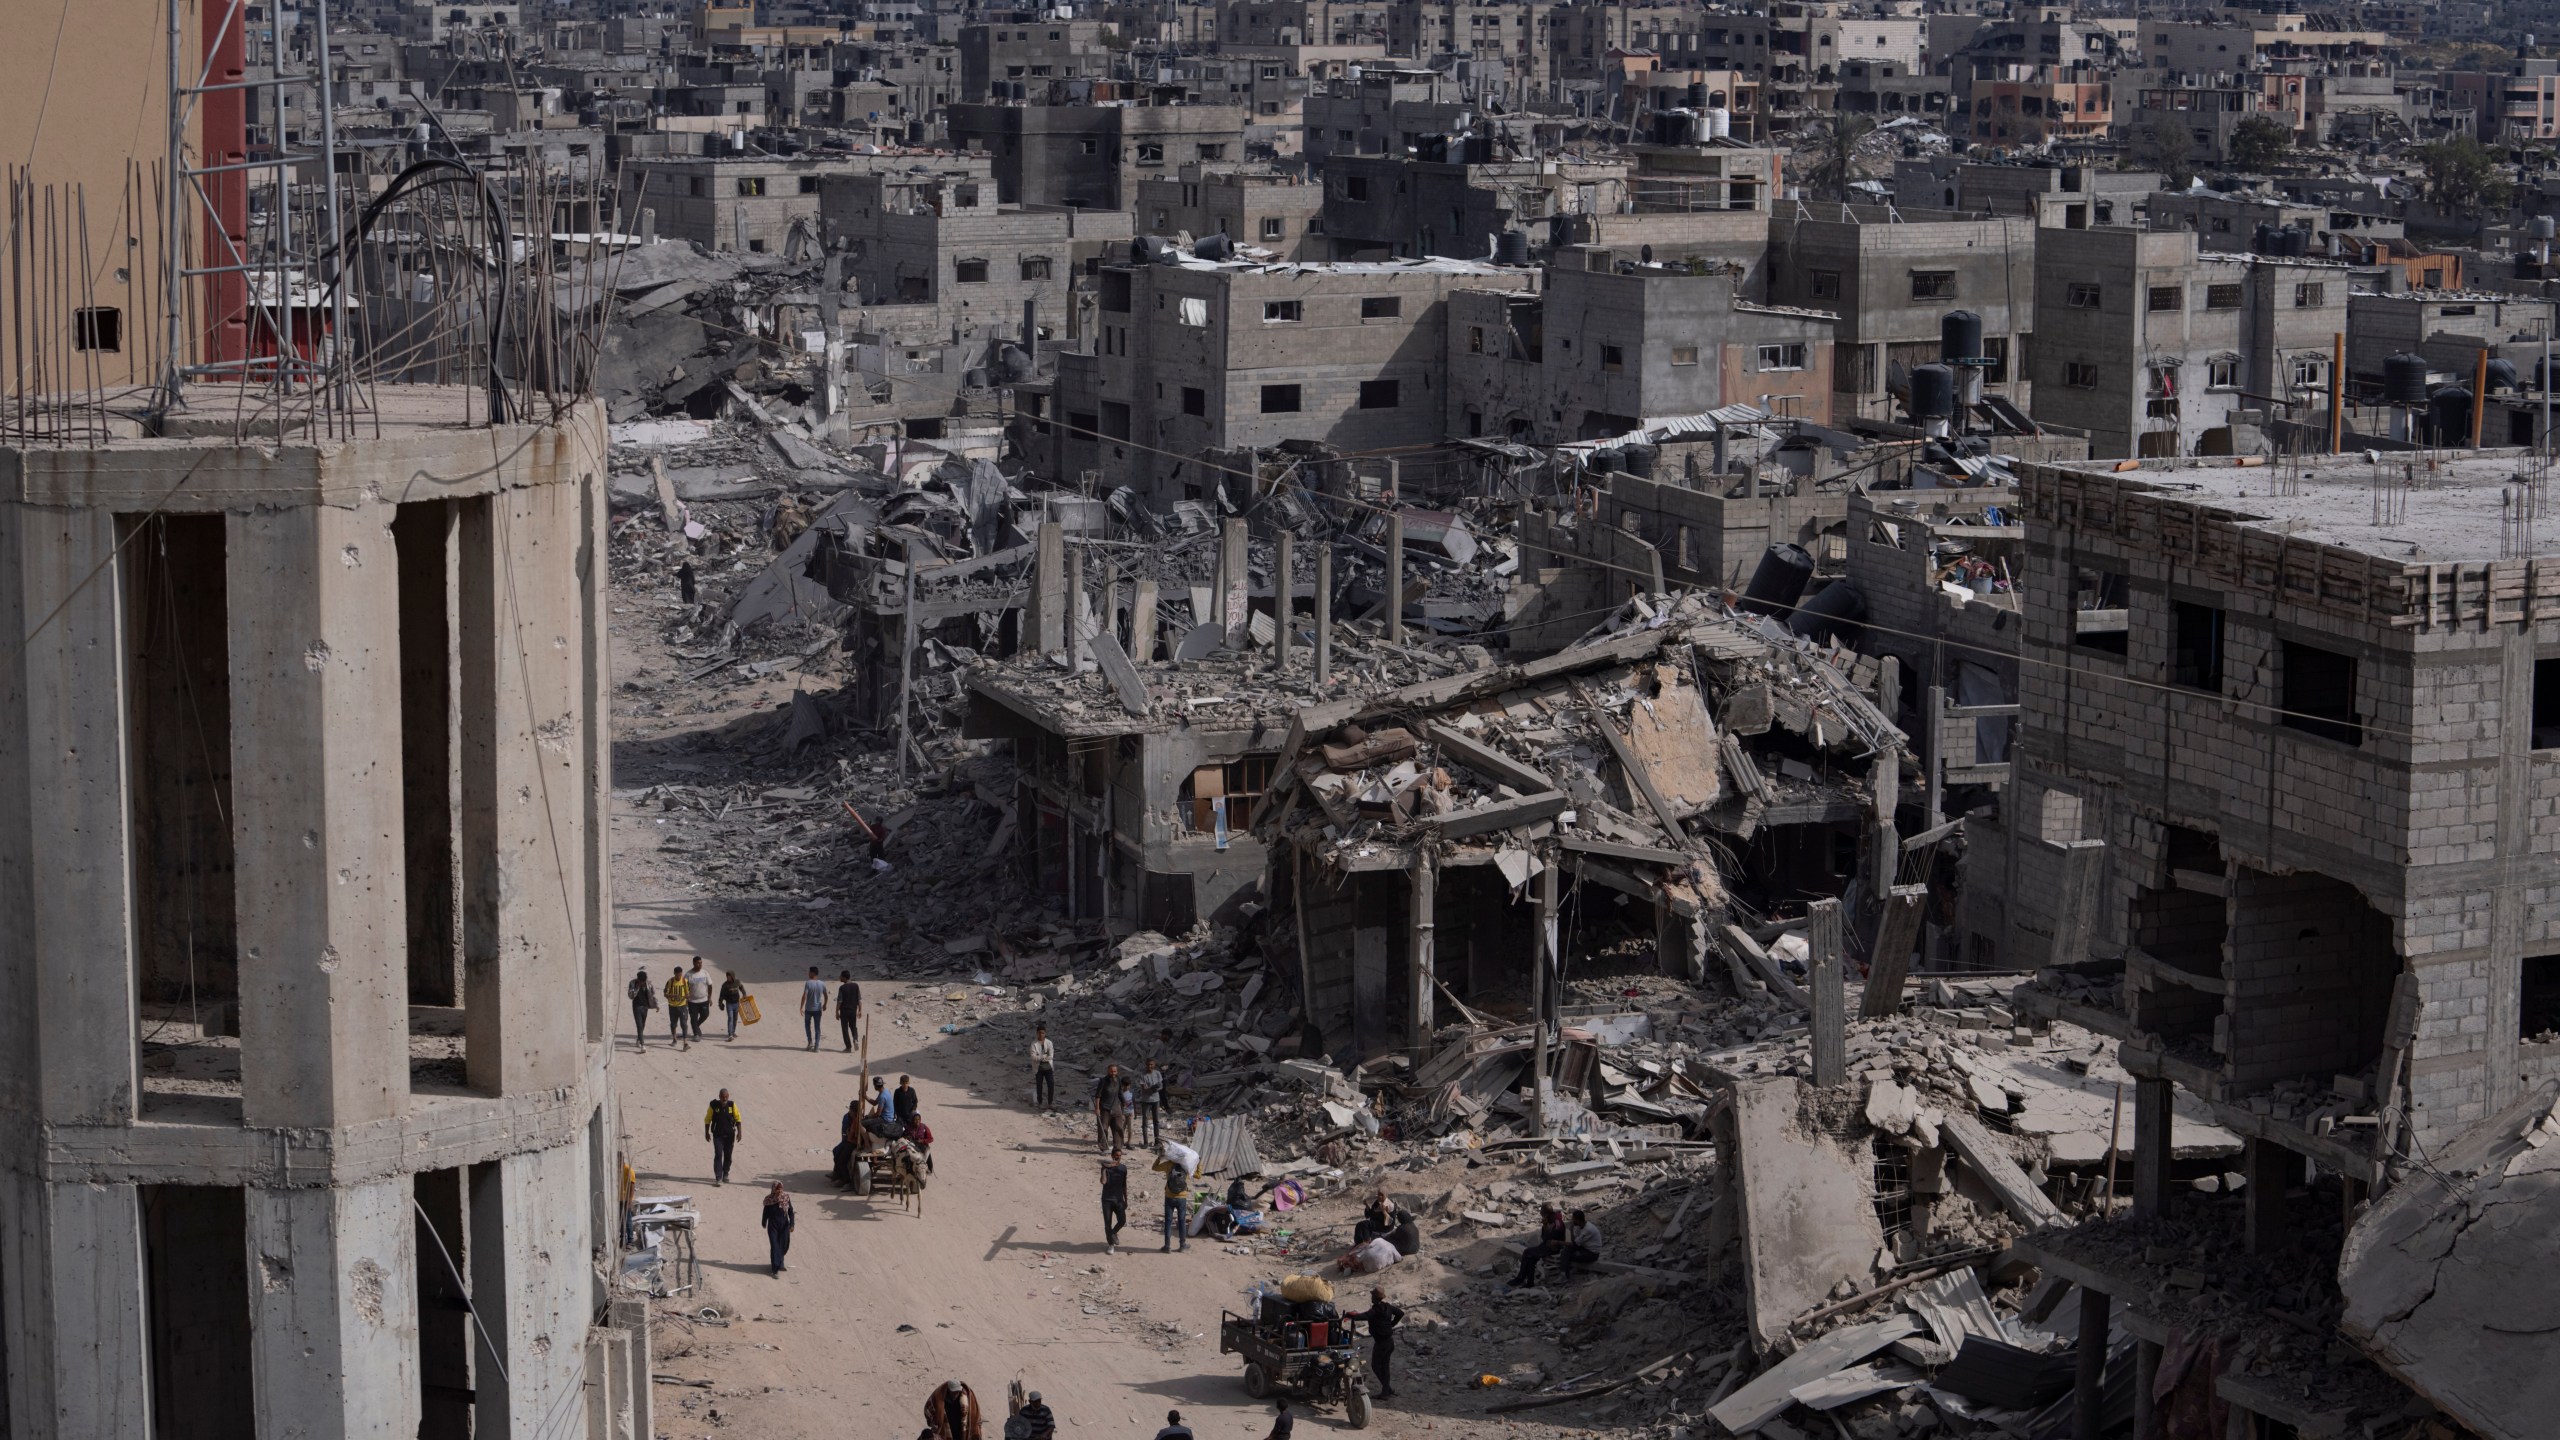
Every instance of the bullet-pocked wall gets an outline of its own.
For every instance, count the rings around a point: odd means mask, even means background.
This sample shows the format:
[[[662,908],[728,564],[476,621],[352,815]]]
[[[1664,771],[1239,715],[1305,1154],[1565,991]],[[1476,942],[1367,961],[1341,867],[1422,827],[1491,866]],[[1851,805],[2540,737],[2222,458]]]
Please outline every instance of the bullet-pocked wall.
[[[0,668],[0,907],[0,983],[24,1000],[0,1017],[0,1101],[25,1120],[0,1141],[0,1266],[8,1434],[57,1437],[552,1434],[588,1407],[621,1434],[634,1407],[598,1393],[636,1353],[632,1337],[591,1329],[611,1257],[609,1048],[600,1025],[609,958],[602,410],[586,403],[550,423],[488,427],[390,423],[363,440],[113,439],[95,446],[0,448],[0,629],[23,640]]]

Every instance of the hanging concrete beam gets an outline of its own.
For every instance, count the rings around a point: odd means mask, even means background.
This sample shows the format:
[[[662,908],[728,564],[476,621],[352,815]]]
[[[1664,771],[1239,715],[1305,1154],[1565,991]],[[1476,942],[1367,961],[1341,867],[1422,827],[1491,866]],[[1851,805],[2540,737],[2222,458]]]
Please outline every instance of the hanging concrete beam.
[[[1404,521],[1401,511],[1388,516],[1386,587],[1385,639],[1391,643],[1401,642],[1404,632],[1402,612],[1404,584]]]
[[[2137,1078],[2135,1084],[2134,1122],[2133,1213],[2137,1219],[2157,1219],[2165,1214],[2172,1154],[2173,1083],[2165,1079]]]
[[[1283,525],[1275,531],[1274,542],[1274,649],[1273,670],[1274,676],[1284,676],[1288,668],[1293,639],[1294,534]]]
[[[2074,1393],[2074,1440],[2104,1440],[2103,1385],[2108,1356],[2112,1296],[2083,1286],[2076,1349]]]
[[[1064,650],[1068,643],[1068,587],[1063,526],[1055,521],[1044,521],[1037,532],[1031,605],[1032,633],[1024,639],[1036,653],[1044,655]]]
[[[1861,1015],[1873,1019],[1898,1013],[1906,986],[1911,956],[1918,937],[1927,894],[1926,885],[1895,885],[1889,891],[1871,952],[1869,975],[1862,998]]]
[[[1150,578],[1135,581],[1128,652],[1133,663],[1141,666],[1153,663],[1158,640],[1157,629],[1158,582]]]
[[[1249,603],[1249,532],[1245,521],[1231,518],[1222,523],[1212,618],[1220,627],[1229,648],[1241,650],[1250,646]]]
[[[1313,679],[1319,693],[1329,684],[1332,650],[1333,545],[1328,541],[1318,547],[1316,558],[1315,603],[1315,628],[1313,662]]]
[[[1436,974],[1435,934],[1436,866],[1429,848],[1422,848],[1411,873],[1410,928],[1408,947],[1410,1014],[1408,1048],[1419,1054],[1429,1044],[1434,1025],[1434,997]]]

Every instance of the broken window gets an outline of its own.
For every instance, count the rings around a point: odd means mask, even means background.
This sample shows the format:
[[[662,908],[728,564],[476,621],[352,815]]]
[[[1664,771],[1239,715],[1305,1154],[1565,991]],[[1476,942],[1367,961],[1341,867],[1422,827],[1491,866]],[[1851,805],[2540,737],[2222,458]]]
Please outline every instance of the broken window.
[[[1265,323],[1298,323],[1302,318],[1302,302],[1295,300],[1264,301],[1262,317]]]
[[[1623,372],[1624,366],[1623,348],[1617,345],[1604,343],[1601,347],[1601,367],[1605,372],[1618,373]]]
[[[1401,296],[1373,296],[1363,298],[1361,302],[1361,318],[1366,319],[1393,318],[1401,316]]]
[[[1808,297],[1816,299],[1830,299],[1839,297],[1841,286],[1841,272],[1834,270],[1813,270],[1808,272],[1807,283]]]
[[[1178,813],[1188,821],[1190,830],[1206,834],[1242,830],[1249,823],[1253,808],[1269,784],[1277,756],[1270,754],[1250,754],[1225,761],[1198,766],[1178,791]]]
[[[2534,749],[2560,748],[2560,659],[2542,659],[2535,662],[2531,744]]]
[[[1915,300],[1943,300],[1956,298],[1957,290],[1955,271],[1915,270],[1911,272],[1911,298]]]
[[[2093,310],[2100,308],[2102,300],[2102,286],[2096,283],[2071,283],[2067,289],[2066,302],[2072,308]]]
[[[2355,710],[2356,661],[2351,656],[2294,641],[2282,643],[2282,723],[2288,727],[2355,747],[2361,744],[2361,721]]]
[[[955,280],[959,283],[985,283],[989,277],[989,262],[982,258],[972,259],[960,259],[955,261]]]
[[[2099,384],[2098,366],[2089,362],[2066,362],[2064,369],[2064,384],[2072,388],[2096,389]]]
[[[2240,362],[2237,357],[2218,357],[2207,361],[2208,387],[2219,390],[2237,389],[2239,385]]]
[[[1698,364],[1698,348],[1694,346],[1673,346],[1670,353],[1670,364],[1676,367],[1691,366]]]
[[[231,690],[225,531],[223,516],[161,514],[124,521],[124,629],[128,640],[126,764],[132,817],[135,962],[142,1001],[174,1006],[183,1020],[238,996],[232,791]],[[205,1013],[208,1031],[220,1023]]]
[[[2218,607],[2173,601],[2175,632],[2171,681],[2177,685],[2219,693],[2222,688],[2226,612]]]
[[[2528,1041],[2548,1043],[2560,1041],[2560,955],[2524,957],[2520,962],[2519,1038]]]
[[[1295,384],[1270,384],[1261,387],[1260,406],[1261,414],[1299,413],[1301,407],[1301,387]]]
[[[2129,584],[2124,573],[2075,566],[2074,645],[2122,657],[2126,653],[2129,628]]]
[[[1394,379],[1381,379],[1360,382],[1358,396],[1358,407],[1365,410],[1398,408],[1400,404],[1400,382]]]
[[[766,193],[764,177],[739,177],[736,181],[736,194],[742,197],[761,197]]]
[[[1020,257],[1020,279],[1027,281],[1048,280],[1052,274],[1052,264],[1051,257],[1042,255]]]

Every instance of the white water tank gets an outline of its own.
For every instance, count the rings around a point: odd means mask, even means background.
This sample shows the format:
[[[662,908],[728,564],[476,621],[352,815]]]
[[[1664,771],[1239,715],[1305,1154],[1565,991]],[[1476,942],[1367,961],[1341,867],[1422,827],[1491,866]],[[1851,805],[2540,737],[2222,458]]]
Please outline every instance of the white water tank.
[[[1731,110],[1723,108],[1710,108],[1705,112],[1707,133],[1704,138],[1711,140],[1729,138],[1731,131]]]

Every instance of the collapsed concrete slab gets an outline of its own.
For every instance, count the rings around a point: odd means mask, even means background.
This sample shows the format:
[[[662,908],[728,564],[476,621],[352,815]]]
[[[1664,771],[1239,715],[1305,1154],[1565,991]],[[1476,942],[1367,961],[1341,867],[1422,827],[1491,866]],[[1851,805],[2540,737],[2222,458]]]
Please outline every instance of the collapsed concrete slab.
[[[2427,1171],[2414,1171],[2372,1205],[2349,1232],[2339,1260],[2339,1284],[2346,1304],[2341,1327],[2383,1366],[2485,1440],[2518,1440],[2548,1433],[2560,1403],[2560,1296],[2548,1279],[2560,1265],[2560,1081],[2549,1081],[2454,1140]]]
[[[1755,1345],[1764,1349],[1783,1337],[1791,1321],[1827,1301],[1844,1281],[1862,1288],[1870,1279],[1885,1237],[1875,1208],[1873,1162],[1803,1117],[1809,1091],[1799,1081],[1789,1078],[1734,1086],[1728,1172],[1738,1208],[1750,1326]]]

